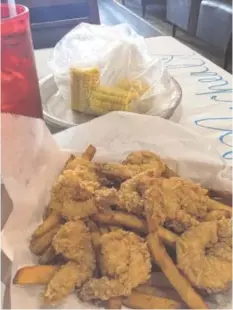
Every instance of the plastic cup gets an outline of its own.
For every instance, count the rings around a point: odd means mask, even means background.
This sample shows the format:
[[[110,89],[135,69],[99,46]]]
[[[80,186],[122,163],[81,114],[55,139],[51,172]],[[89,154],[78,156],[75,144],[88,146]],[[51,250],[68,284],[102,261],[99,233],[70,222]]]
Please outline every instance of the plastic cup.
[[[27,7],[20,5],[16,5],[16,9],[17,15],[13,17],[9,17],[9,4],[1,4],[1,87],[1,111],[7,113],[18,114],[38,118],[43,118],[43,115],[38,80],[35,63],[30,26],[29,15],[29,11]]]

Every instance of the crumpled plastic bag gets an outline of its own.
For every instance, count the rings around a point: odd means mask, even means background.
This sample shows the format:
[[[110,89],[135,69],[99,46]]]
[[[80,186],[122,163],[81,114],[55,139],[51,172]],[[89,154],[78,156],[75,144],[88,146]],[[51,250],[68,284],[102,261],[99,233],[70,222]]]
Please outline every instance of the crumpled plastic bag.
[[[180,92],[163,63],[155,57],[150,56],[148,50],[145,39],[139,35],[126,24],[121,24],[116,26],[94,25],[83,23],[75,28],[64,37],[55,47],[49,61],[49,65],[52,70],[59,91],[67,104],[71,105],[72,109],[86,114],[95,115],[101,115],[111,111],[119,110],[165,117],[169,117],[176,106],[180,98]]]

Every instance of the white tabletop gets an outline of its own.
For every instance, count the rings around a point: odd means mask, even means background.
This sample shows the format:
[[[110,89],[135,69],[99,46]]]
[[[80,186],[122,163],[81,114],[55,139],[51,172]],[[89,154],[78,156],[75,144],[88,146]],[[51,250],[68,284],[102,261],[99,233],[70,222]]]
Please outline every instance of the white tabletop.
[[[216,65],[191,49],[182,44],[174,38],[165,36],[146,39],[151,54],[162,58],[166,64],[171,75],[175,77],[181,86],[183,94],[182,103],[170,120],[181,123],[193,129],[197,132],[209,139],[209,141],[218,151],[221,157],[225,159],[228,164],[231,165],[232,153],[232,90],[232,76],[221,68]],[[47,64],[47,62],[51,49],[45,49],[43,50],[36,50],[35,55],[39,78],[42,78],[51,72]]]

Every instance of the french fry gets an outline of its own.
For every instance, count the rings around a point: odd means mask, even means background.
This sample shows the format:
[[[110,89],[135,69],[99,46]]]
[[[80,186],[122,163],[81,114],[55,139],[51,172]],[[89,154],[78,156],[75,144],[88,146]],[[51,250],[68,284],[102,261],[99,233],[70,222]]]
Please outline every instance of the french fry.
[[[165,168],[165,170],[162,175],[164,178],[169,178],[178,176],[176,172],[175,172],[166,165]]]
[[[42,224],[36,229],[32,235],[32,238],[38,238],[42,236],[56,226],[60,223],[61,219],[61,218],[58,214],[54,213],[51,213]]]
[[[49,216],[50,215],[52,214],[53,210],[51,209],[49,205],[47,206],[46,206],[44,210],[43,214],[42,218],[43,216],[43,221],[45,221]]]
[[[176,243],[179,237],[175,234],[168,230],[162,227],[158,227],[158,230],[157,231],[160,238],[164,243],[169,245],[173,247],[177,246],[176,245]]]
[[[32,253],[39,256],[43,254],[46,249],[50,246],[53,238],[59,228],[59,226],[57,226],[38,238],[32,238],[30,242],[30,249]]]
[[[208,193],[208,195],[211,199],[216,200],[228,206],[232,207],[232,192],[220,191],[213,190],[209,190]]]
[[[60,266],[50,265],[36,265],[34,266],[30,266],[24,267],[18,270],[13,280],[13,284],[19,284],[23,285],[32,284],[43,285],[48,284]]]
[[[140,219],[133,215],[128,214],[121,212],[110,211],[106,211],[106,212],[94,214],[92,217],[93,220],[99,223],[103,223],[104,224],[122,226],[128,228],[130,228],[139,232],[146,232],[147,230],[146,221]]]
[[[100,244],[101,234],[100,228],[91,220],[88,220],[87,225],[91,233],[92,242],[95,252],[99,251]]]
[[[211,199],[209,199],[207,205],[208,203],[208,208],[211,210],[223,210],[227,212],[231,215],[232,213],[232,207],[229,206],[215,200]]]
[[[56,253],[53,247],[51,246],[49,246],[42,255],[39,259],[39,263],[42,265],[44,265],[52,263],[56,256]]]
[[[172,285],[187,305],[192,309],[208,309],[208,308],[204,301],[193,288],[186,278],[184,278],[175,265],[172,260],[167,253],[165,248],[159,239],[157,233],[150,233],[147,238],[149,248],[152,256],[154,260],[160,267]]]
[[[158,297],[157,296],[158,290],[155,286],[151,286],[146,284],[142,284],[135,288],[135,292],[136,290],[137,292],[150,295]]]
[[[136,291],[140,293],[151,295],[157,297],[167,298],[170,299],[170,298],[176,301],[177,301],[183,305],[184,303],[181,299],[180,297],[174,289],[174,288],[170,286],[170,282],[169,284],[169,287],[164,288],[160,288],[156,286],[147,284],[142,284],[135,288],[135,292]]]
[[[75,158],[76,157],[72,154],[71,154],[64,167],[63,171],[66,170],[68,164],[74,160]]]
[[[105,226],[107,225],[103,226],[100,226],[100,230],[101,234],[104,234],[110,232],[109,226]]]
[[[123,304],[128,307],[130,308],[137,309],[176,309],[180,308],[181,304],[178,302],[174,300],[160,297],[156,297],[152,295],[141,293],[134,291],[128,296],[129,297],[123,299]]]
[[[106,309],[121,309],[122,305],[122,298],[120,297],[114,297],[116,298],[112,298],[104,302],[104,305]]]
[[[121,227],[121,226],[127,228],[140,232],[147,233],[147,228],[146,221],[142,219],[140,219],[136,216],[131,214],[127,214],[122,212],[112,211],[106,211],[101,213],[97,213],[92,216],[92,219],[98,223],[104,224],[112,226],[113,225]],[[174,247],[176,243],[178,236],[166,229],[162,227],[158,227],[158,233],[161,238],[165,243]]]
[[[96,148],[92,145],[89,145],[82,155],[82,159],[83,158],[90,161],[92,160],[96,152]]]

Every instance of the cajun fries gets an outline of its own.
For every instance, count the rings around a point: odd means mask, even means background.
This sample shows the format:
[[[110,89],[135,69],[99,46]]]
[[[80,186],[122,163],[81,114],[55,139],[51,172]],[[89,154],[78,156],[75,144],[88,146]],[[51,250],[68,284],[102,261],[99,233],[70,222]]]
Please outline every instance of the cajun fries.
[[[83,301],[94,301],[108,309],[120,309],[122,305],[137,309],[173,309],[188,307],[192,309],[207,309],[207,305],[195,289],[198,288],[197,279],[193,280],[193,274],[199,276],[194,267],[191,273],[192,262],[188,261],[189,266],[187,271],[187,260],[194,259],[184,251],[186,238],[191,238],[189,232],[208,222],[209,231],[207,252],[212,247],[210,256],[212,289],[216,288],[216,279],[221,279],[221,272],[215,273],[213,262],[218,258],[218,265],[222,267],[221,260],[225,263],[225,270],[230,280],[231,242],[231,221],[232,209],[222,203],[212,200],[205,189],[189,180],[182,179],[164,163],[160,157],[148,151],[137,151],[130,154],[120,163],[104,163],[92,162],[97,149],[91,145],[79,156],[71,155],[51,191],[51,200],[45,210],[43,223],[33,232],[29,245],[31,252],[38,256],[38,265],[24,267],[18,270],[13,280],[14,285],[45,285],[43,299],[46,305],[56,304],[75,291],[76,297]],[[196,244],[201,243],[202,256],[206,255],[204,249],[202,234],[192,233],[191,249],[196,253]],[[201,287],[207,288],[204,280]],[[202,270],[206,276],[208,270]],[[195,266],[199,267],[199,260]],[[181,272],[185,273],[186,279]]]

